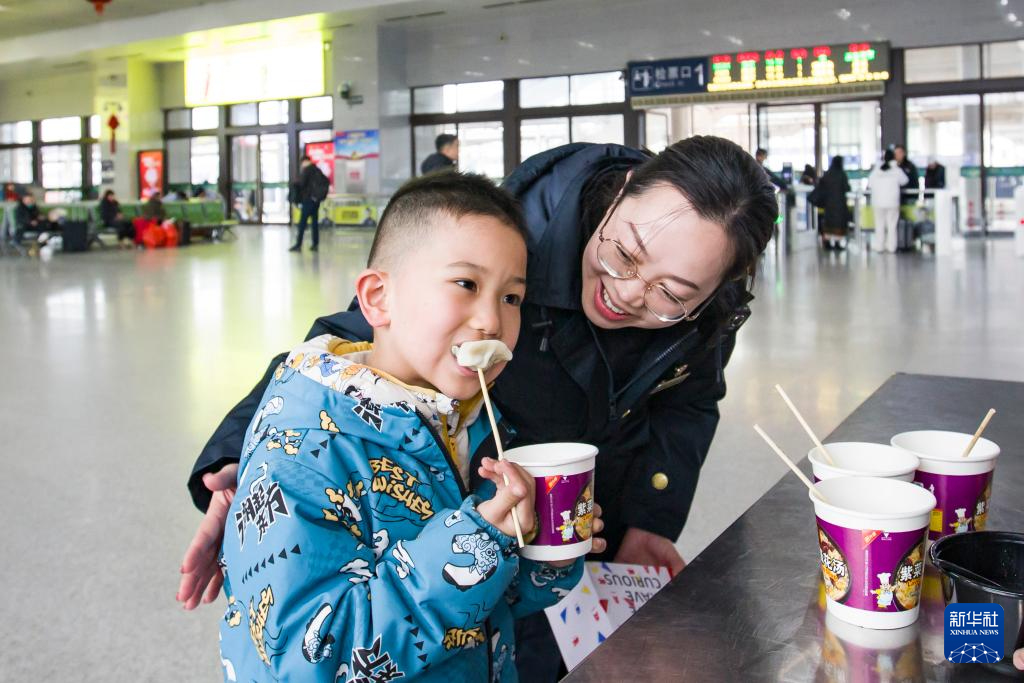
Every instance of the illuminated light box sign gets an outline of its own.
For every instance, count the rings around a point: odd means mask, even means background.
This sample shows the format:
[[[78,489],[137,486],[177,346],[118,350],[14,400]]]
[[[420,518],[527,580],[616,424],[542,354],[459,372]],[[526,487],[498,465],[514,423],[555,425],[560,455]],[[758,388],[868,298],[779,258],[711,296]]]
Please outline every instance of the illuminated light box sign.
[[[702,58],[633,62],[628,65],[630,98],[637,98],[633,105],[656,104],[658,98],[671,95],[694,101],[705,101],[719,99],[758,99],[743,93],[757,90],[765,97],[794,94],[802,90],[813,90],[815,95],[822,95],[832,89],[838,91],[867,86],[881,88],[883,82],[889,79],[889,43],[848,43],[839,45],[825,45],[720,54]]]
[[[213,105],[322,95],[324,91],[324,55],[322,42],[305,39],[299,43],[282,43],[278,41],[268,41],[256,47],[248,43],[244,49],[207,54],[190,55],[185,61],[185,98],[187,106]]]

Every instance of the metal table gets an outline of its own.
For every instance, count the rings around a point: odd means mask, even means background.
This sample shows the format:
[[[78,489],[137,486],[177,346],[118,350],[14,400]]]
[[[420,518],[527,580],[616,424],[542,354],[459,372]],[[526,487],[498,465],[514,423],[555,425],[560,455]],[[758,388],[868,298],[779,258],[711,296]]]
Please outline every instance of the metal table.
[[[821,576],[816,553],[814,513],[805,488],[791,473],[786,475],[662,590],[567,677],[566,681],[963,681],[1013,681],[978,664],[952,665],[943,659],[943,601],[938,577],[930,567],[924,586],[917,635],[903,647],[874,649],[852,642],[845,630],[826,628]],[[1024,383],[918,375],[895,374],[836,429],[826,441],[870,441],[886,443],[895,432],[928,428],[973,432],[989,406],[999,411],[984,435],[1002,446],[994,481],[988,529],[1023,530],[1024,521],[1024,422],[1019,415],[1024,403]],[[805,459],[801,466],[809,476],[810,468]],[[764,457],[775,457],[765,448]]]

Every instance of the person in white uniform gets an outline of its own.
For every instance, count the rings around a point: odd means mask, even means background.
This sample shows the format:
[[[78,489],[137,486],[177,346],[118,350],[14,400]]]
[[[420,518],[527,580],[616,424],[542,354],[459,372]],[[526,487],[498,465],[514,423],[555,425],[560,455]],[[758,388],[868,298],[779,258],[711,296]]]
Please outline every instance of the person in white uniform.
[[[908,177],[894,161],[895,156],[892,150],[885,150],[882,164],[876,164],[869,177],[869,186],[871,193],[871,204],[874,212],[875,226],[875,235],[877,239],[876,251],[894,253],[897,249],[897,228],[900,215],[900,188],[908,183]]]

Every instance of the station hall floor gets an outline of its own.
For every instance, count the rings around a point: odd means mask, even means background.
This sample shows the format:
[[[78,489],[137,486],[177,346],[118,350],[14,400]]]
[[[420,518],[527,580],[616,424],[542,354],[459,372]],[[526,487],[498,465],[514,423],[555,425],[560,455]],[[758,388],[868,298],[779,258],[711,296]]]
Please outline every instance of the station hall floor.
[[[360,230],[327,231],[318,254],[289,254],[285,227],[242,228],[237,242],[152,252],[110,250],[58,256],[48,263],[22,258],[0,258],[0,416],[4,469],[0,481],[3,559],[0,580],[6,591],[0,607],[1,681],[220,680],[217,632],[223,601],[187,614],[174,603],[181,553],[200,519],[184,487],[195,456],[225,411],[255,383],[270,357],[301,340],[315,316],[344,308],[352,296],[352,281],[364,262],[372,233]],[[679,549],[691,559],[787,471],[750,429],[757,421],[796,459],[811,445],[771,387],[780,382],[824,436],[895,371],[1024,380],[1024,259],[1015,258],[1011,240],[976,240],[960,256],[796,253],[784,259],[766,258],[757,286],[753,317],[741,331],[737,350],[727,370],[729,393],[721,406],[722,418]],[[980,419],[987,405],[964,405]],[[808,562],[813,562],[813,539],[806,539]]]

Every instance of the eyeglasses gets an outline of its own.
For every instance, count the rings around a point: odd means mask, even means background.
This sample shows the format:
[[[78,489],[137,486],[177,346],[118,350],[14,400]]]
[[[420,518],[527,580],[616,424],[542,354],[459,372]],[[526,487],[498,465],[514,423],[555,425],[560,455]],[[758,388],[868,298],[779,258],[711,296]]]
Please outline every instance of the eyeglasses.
[[[643,296],[643,302],[645,309],[661,322],[672,323],[683,321],[691,322],[696,320],[714,298],[717,291],[706,298],[698,308],[691,312],[685,303],[677,297],[662,283],[653,283],[640,276],[636,259],[618,240],[603,237],[603,225],[598,232],[599,244],[597,250],[598,260],[609,276],[615,279],[624,280],[638,279],[646,285]]]

